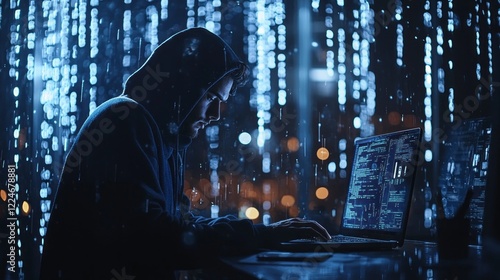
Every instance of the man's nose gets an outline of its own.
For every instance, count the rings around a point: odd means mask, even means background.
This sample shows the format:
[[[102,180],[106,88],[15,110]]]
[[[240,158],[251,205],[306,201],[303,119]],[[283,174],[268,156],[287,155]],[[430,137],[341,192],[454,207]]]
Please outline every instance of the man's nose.
[[[217,100],[211,103],[208,112],[208,119],[211,121],[218,121],[220,118],[220,101]]]

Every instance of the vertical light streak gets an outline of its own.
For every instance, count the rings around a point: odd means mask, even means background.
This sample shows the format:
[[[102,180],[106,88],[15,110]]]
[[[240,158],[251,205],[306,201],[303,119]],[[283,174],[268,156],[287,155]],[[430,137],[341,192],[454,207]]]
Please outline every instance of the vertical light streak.
[[[424,64],[424,73],[423,82],[425,90],[425,103],[424,112],[425,116],[423,134],[425,141],[430,142],[432,139],[432,74],[432,39],[430,36],[426,36],[425,39],[423,60]],[[423,25],[428,27],[432,26],[432,16],[430,12],[430,4],[428,0],[424,4],[425,13],[424,11]],[[427,154],[427,149],[426,152],[426,156]],[[428,160],[427,156],[426,160]]]
[[[271,81],[271,71],[277,67],[276,60],[281,62],[281,67],[285,66],[284,62],[286,57],[282,52],[277,58],[276,45],[278,35],[274,28],[278,27],[278,33],[286,34],[286,30],[282,28],[284,12],[283,3],[280,1],[273,3],[268,3],[262,0],[249,2],[248,13],[248,33],[249,31],[248,59],[254,68],[252,71],[254,80],[253,89],[251,90],[250,105],[257,110],[258,125],[257,134],[257,144],[259,149],[259,153],[263,154],[266,141],[270,139],[271,135],[266,127],[269,123],[271,119],[271,97],[270,92],[272,88]],[[280,89],[285,89],[286,85],[284,78],[280,80]],[[281,41],[278,45],[283,48],[284,37],[281,37]],[[283,77],[284,72],[280,72]],[[275,24],[278,20],[279,24]]]
[[[284,20],[286,18],[285,9],[285,4],[281,1],[275,1],[275,22],[277,26],[277,56],[278,64],[277,62],[278,71],[277,69],[278,85],[278,104],[282,106],[286,105],[287,99],[286,89],[287,87],[286,79],[287,77],[286,73],[287,59],[286,39],[287,29]]]
[[[155,5],[149,5],[146,9],[146,14],[148,21],[146,24],[146,33],[144,34],[144,38],[145,42],[149,43],[146,50],[145,49],[144,57],[148,57],[159,44],[158,33],[159,18],[158,11]]]
[[[195,0],[187,0],[186,3],[187,10],[187,14],[186,27],[189,28],[195,27],[196,21],[195,17],[196,13],[194,9],[195,9]]]
[[[131,21],[132,13],[130,9],[125,9],[123,13],[123,48],[124,54],[122,63],[123,67],[130,67],[131,59],[130,51],[131,49],[131,30],[132,26]]]
[[[488,30],[487,35],[487,49],[488,55],[487,53],[488,59],[488,72],[490,76],[493,74],[493,55],[492,38],[493,36],[491,31],[493,26],[492,25],[492,19],[491,8],[491,4],[489,1],[485,3],[488,8],[487,12],[486,10],[487,18],[487,23],[489,27],[486,29]],[[491,92],[494,90],[491,88],[489,88],[489,91]]]
[[[89,82],[91,86],[89,90],[90,99],[89,102],[89,115],[93,112],[97,106],[97,87],[98,83],[97,74],[98,69],[96,57],[99,51],[98,47],[99,37],[98,13],[99,13],[98,7],[99,3],[98,1],[92,0],[91,3],[92,8],[90,13],[91,17],[90,22],[90,60],[91,62],[89,66]]]
[[[424,77],[423,81],[425,89],[426,97],[426,102],[424,110],[425,115],[424,130],[424,139],[429,142],[431,141],[432,131],[432,122],[431,124],[432,116],[432,57],[431,53],[432,49],[432,39],[430,36],[426,36],[425,40],[424,51]]]
[[[480,20],[480,14],[481,14],[486,11],[484,11],[480,10],[480,3],[482,3],[482,1],[476,1],[475,10],[476,13],[475,18],[475,24],[476,28],[475,32],[476,38],[475,44],[476,42],[476,53],[478,57],[481,55],[481,32],[480,27],[481,29]],[[479,59],[476,63],[476,77],[479,82],[481,78],[481,69],[482,67],[480,62]]]
[[[454,88],[453,85],[449,85],[448,92],[448,111],[450,112],[448,116],[449,119],[452,123],[454,120],[454,115],[453,113],[455,108],[454,104],[455,100]],[[454,31],[454,19],[453,4],[453,0],[448,0],[448,13],[447,28],[448,32],[453,33]],[[442,74],[438,73],[438,88],[441,83],[439,79],[443,79],[443,83],[444,85],[444,79],[446,74],[443,70]],[[453,61],[449,60],[448,63],[448,70],[451,72],[453,68]],[[439,54],[439,49],[441,45],[440,42],[440,34],[438,31],[438,36],[437,40],[438,44],[438,52]],[[451,50],[453,47],[453,43],[451,39],[449,39],[448,44],[448,48]]]
[[[353,123],[355,127],[360,129],[360,136],[363,137],[368,136],[373,134],[375,130],[374,125],[371,120],[375,112],[376,104],[375,76],[370,70],[370,43],[367,38],[361,38],[361,34],[366,34],[371,28],[371,26],[363,24],[362,19],[372,17],[370,11],[371,9],[368,1],[360,1],[360,9],[358,13],[359,15],[355,20],[357,25],[361,28],[360,32],[354,33],[352,37],[353,41],[353,75],[354,73],[353,95],[354,99],[359,100],[355,97],[366,95],[366,104],[360,104],[361,109],[358,117],[355,118]]]
[[[326,53],[326,68],[328,76],[334,77],[335,56],[335,52],[333,51],[334,43],[334,36],[335,36],[333,28],[334,26],[334,22],[333,15],[334,9],[332,4],[327,4],[325,8],[326,16],[324,21],[325,23],[325,33],[327,50]]]
[[[164,21],[168,19],[169,15],[168,8],[169,1],[167,0],[160,0],[161,2],[160,18]]]
[[[52,164],[53,160],[58,162],[60,158],[59,149],[61,142],[57,133],[65,129],[76,131],[76,124],[68,119],[69,106],[68,95],[71,84],[69,61],[71,54],[69,46],[69,40],[70,32],[75,31],[74,35],[78,35],[78,44],[85,45],[85,30],[70,28],[72,18],[75,22],[79,16],[73,12],[70,17],[71,8],[68,1],[46,1],[46,5],[42,5],[43,18],[45,30],[41,52],[42,56],[41,61],[42,70],[41,77],[42,88],[40,98],[34,97],[34,111],[43,108],[43,113],[34,118],[34,125],[40,127],[40,147],[37,147],[44,158],[38,163],[37,168],[41,174],[40,187],[40,209],[42,216],[40,223],[39,233],[43,244],[43,239],[45,235],[50,214],[51,203],[58,183],[53,179],[54,171]],[[76,3],[75,8],[78,12],[78,6],[82,3]],[[76,92],[72,101],[76,104]],[[76,111],[76,105],[72,109]],[[40,65],[36,66],[40,69]]]
[[[345,32],[346,31],[342,28],[337,29],[338,51],[338,63],[337,67],[338,77],[338,103],[340,112],[345,112],[345,104],[347,99],[346,94],[347,91],[346,86],[346,71],[347,71],[345,63],[346,59]]]
[[[401,67],[403,64],[404,38],[404,28],[402,24],[400,22],[403,17],[403,11],[402,2],[400,1],[396,1],[396,6],[394,10],[394,17],[397,22],[396,33],[396,64]]]

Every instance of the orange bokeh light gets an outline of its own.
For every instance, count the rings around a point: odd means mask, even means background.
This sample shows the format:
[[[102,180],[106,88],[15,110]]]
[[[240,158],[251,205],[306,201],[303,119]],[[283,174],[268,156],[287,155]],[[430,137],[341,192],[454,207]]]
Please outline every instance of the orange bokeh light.
[[[317,198],[320,199],[324,199],[328,197],[329,193],[328,189],[325,187],[319,187],[316,191],[315,193]]]
[[[318,149],[316,154],[317,156],[320,160],[324,160],[328,159],[329,155],[329,151],[326,148],[322,147]]]
[[[399,125],[401,121],[401,116],[399,112],[393,111],[388,114],[388,120],[389,124],[394,125]]]
[[[299,140],[295,137],[291,137],[287,142],[287,148],[289,152],[294,152],[298,151],[300,145]]]
[[[281,200],[281,204],[286,207],[290,207],[294,205],[295,203],[295,198],[291,195],[284,195]]]
[[[7,199],[7,192],[4,190],[0,190],[0,198],[4,201],[8,200]]]
[[[22,213],[26,215],[30,213],[31,207],[31,206],[27,201],[23,201],[21,209],[22,209]]]
[[[405,127],[414,127],[418,125],[418,121],[415,115],[411,114],[408,114],[403,116],[403,123]]]

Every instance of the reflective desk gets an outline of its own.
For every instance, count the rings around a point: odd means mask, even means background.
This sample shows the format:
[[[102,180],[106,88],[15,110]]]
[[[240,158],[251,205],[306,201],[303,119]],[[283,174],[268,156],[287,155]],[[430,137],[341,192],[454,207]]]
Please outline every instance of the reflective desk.
[[[212,272],[210,279],[353,279],[493,279],[500,279],[500,262],[494,261],[484,261],[482,246],[469,246],[469,255],[465,258],[454,260],[444,260],[439,258],[436,243],[407,240],[402,248],[385,251],[348,252],[333,252],[332,256],[323,261],[263,261],[257,259],[257,254],[248,256],[225,258],[222,261],[225,267]]]

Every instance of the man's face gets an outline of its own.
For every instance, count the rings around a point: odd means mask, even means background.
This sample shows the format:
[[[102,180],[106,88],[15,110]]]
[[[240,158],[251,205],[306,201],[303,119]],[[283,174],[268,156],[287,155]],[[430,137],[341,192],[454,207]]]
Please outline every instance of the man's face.
[[[226,102],[228,98],[233,84],[233,80],[230,76],[226,76],[211,87],[194,108],[180,127],[180,134],[192,138],[197,137],[199,129],[202,129],[212,121],[216,121],[220,119],[220,106],[221,102]]]

